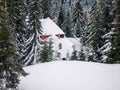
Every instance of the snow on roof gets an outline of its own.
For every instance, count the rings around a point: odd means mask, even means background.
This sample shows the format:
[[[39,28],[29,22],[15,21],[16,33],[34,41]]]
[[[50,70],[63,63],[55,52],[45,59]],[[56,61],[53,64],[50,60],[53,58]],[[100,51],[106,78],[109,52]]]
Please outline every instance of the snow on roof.
[[[43,35],[52,35],[61,34],[65,34],[62,29],[59,28],[53,21],[53,19],[52,21],[49,17],[45,19],[41,19],[41,24],[43,32]]]

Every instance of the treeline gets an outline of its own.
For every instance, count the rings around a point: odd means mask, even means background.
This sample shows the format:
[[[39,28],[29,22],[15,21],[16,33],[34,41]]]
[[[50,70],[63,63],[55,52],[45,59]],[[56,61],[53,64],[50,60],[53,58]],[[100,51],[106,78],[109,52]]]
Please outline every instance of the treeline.
[[[120,1],[118,0],[93,0],[90,8],[89,8],[87,12],[88,16],[87,22],[86,19],[86,18],[82,16],[82,13],[80,13],[83,10],[79,9],[79,10],[80,15],[76,15],[76,13],[73,14],[77,16],[77,20],[79,20],[79,21],[79,23],[76,22],[80,27],[77,29],[74,30],[78,33],[76,30],[79,30],[81,33],[78,34],[81,39],[82,46],[85,48],[80,50],[83,51],[79,54],[83,56],[80,58],[83,58],[84,57],[86,61],[91,61],[105,63],[120,63],[120,56],[119,58],[120,50],[120,43],[119,45],[120,40],[119,36],[120,32]],[[79,0],[76,4],[77,7],[78,4]],[[84,14],[86,14],[85,12]],[[80,20],[78,19],[82,19]],[[83,23],[84,22],[86,23]]]
[[[80,38],[81,44],[82,44],[80,50],[76,51],[74,51],[71,57],[71,59],[78,60],[83,60],[83,57],[85,61],[91,61],[105,63],[118,63],[120,62],[120,58],[119,56],[120,52],[119,47],[120,49],[119,39],[120,41],[119,37],[120,25],[119,26],[120,20],[120,4],[119,6],[120,1],[118,0],[52,0],[51,10],[50,17],[55,18],[58,25],[59,26],[60,26],[65,33],[67,37],[75,37]]]

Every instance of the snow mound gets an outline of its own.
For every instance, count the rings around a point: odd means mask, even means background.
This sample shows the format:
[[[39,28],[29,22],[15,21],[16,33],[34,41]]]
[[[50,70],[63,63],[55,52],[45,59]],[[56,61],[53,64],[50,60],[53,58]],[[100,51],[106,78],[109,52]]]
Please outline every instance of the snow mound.
[[[30,74],[26,77],[21,77],[21,84],[19,85],[20,89],[21,90],[120,90],[120,67],[119,63],[117,66],[116,64],[110,65],[94,63],[83,62],[77,61],[57,61],[53,62],[40,64],[35,65],[26,67],[24,68],[26,72],[27,72]]]

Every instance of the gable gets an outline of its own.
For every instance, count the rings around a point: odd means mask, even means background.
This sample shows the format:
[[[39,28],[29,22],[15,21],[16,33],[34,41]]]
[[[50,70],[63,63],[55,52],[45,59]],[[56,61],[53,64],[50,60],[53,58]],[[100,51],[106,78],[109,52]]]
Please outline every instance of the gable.
[[[55,23],[54,21],[53,23],[53,19],[52,21],[49,17],[45,19],[41,19],[41,24],[43,33],[41,34],[44,35],[55,35],[60,34],[64,35],[66,33],[62,32],[64,31],[60,29]]]

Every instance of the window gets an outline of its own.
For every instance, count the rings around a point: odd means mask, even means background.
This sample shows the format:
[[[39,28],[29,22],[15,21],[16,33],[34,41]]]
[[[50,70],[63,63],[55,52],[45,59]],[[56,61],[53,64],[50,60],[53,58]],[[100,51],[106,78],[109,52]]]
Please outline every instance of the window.
[[[62,43],[59,43],[59,49],[62,49]]]

